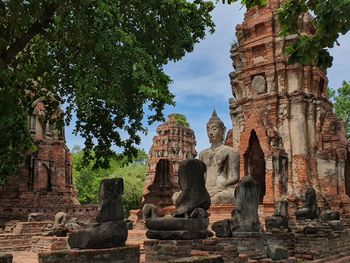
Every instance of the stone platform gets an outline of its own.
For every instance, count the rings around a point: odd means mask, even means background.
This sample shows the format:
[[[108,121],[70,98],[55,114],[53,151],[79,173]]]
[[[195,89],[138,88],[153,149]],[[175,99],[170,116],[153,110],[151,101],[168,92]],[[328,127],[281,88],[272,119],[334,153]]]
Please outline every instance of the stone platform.
[[[19,251],[29,251],[32,246],[32,236],[40,236],[42,232],[48,224],[52,224],[52,221],[34,222],[21,222],[9,221],[5,226],[5,230],[0,236],[0,252]]]
[[[155,263],[169,262],[169,260],[173,260],[181,258],[186,258],[191,256],[192,240],[145,240],[144,243],[145,254],[145,258],[146,262]]]
[[[69,248],[68,247],[67,243],[68,237],[60,237],[40,236],[35,236],[31,238],[31,243],[32,243],[30,251],[36,253],[44,252],[49,251],[65,250]]]
[[[132,245],[128,246],[115,248],[103,249],[96,249],[74,250],[64,250],[52,252],[42,252],[38,254],[39,263],[96,263],[114,263],[116,262],[139,263],[140,259],[140,251],[139,246],[133,246]]]

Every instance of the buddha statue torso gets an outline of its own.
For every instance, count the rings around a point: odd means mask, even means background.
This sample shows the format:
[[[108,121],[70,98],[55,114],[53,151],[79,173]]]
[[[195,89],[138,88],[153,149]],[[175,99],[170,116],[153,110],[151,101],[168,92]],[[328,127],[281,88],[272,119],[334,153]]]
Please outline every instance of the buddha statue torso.
[[[232,204],[234,200],[234,191],[235,185],[239,180],[239,154],[235,152],[232,148],[223,144],[223,136],[225,133],[225,128],[221,120],[217,116],[215,112],[214,112],[212,117],[207,124],[207,130],[209,139],[212,144],[210,148],[203,150],[199,155],[199,159],[205,163],[207,170],[205,174],[206,187],[211,197],[212,204]]]

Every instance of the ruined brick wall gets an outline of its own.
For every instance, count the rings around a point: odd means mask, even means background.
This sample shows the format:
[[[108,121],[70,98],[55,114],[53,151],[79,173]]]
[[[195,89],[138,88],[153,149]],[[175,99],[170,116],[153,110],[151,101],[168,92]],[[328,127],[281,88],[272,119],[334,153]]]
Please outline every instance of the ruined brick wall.
[[[48,197],[47,196],[46,203],[36,205],[36,204],[24,206],[25,205],[6,205],[0,206],[0,219],[7,221],[12,220],[16,220],[27,221],[28,215],[32,213],[44,213],[47,220],[54,220],[54,216],[59,212],[65,212],[70,218],[75,217],[84,222],[88,222],[93,221],[96,217],[98,213],[98,205],[81,205],[79,204],[75,205],[67,204],[59,200]],[[33,196],[28,196],[30,197],[23,198],[23,200],[28,200]]]
[[[32,135],[33,140],[37,148],[36,152],[28,152],[24,163],[17,175],[11,177],[6,185],[0,189],[0,197],[1,201],[0,208],[0,218],[13,219],[25,219],[30,212],[43,211],[55,211],[64,210],[70,206],[78,206],[79,204],[73,184],[72,175],[72,165],[71,154],[65,143],[64,132],[63,128],[55,128],[55,123],[51,123],[45,120],[45,108],[42,101],[38,100],[33,103],[34,110],[33,115],[28,118],[28,126]]]
[[[241,176],[252,175],[259,181],[265,181],[265,189],[264,204],[270,204],[282,198],[287,198],[298,206],[298,201],[304,194],[308,186],[312,186],[316,189],[321,206],[330,206],[337,209],[349,203],[349,199],[345,193],[345,182],[348,153],[348,142],[346,138],[343,125],[336,117],[327,96],[327,88],[328,80],[325,72],[314,66],[288,65],[285,55],[285,48],[290,43],[298,40],[298,35],[280,37],[276,11],[284,1],[270,0],[265,8],[252,8],[246,12],[243,23],[236,27],[237,43],[231,47],[231,56],[235,70],[230,75],[233,97],[230,101],[230,112],[233,125],[232,144],[234,148],[239,149],[241,158],[240,172]],[[300,33],[312,34],[314,30],[310,23],[311,17],[308,13],[300,19]],[[252,143],[251,136],[256,136],[263,155],[258,155],[259,150]],[[265,170],[265,175],[255,172]]]
[[[149,203],[157,205],[159,207],[164,207],[172,205],[171,196],[179,190],[177,179],[177,175],[180,163],[184,160],[196,157],[197,153],[195,149],[196,142],[194,133],[192,129],[186,127],[182,124],[177,122],[176,118],[177,114],[168,115],[168,120],[163,124],[157,127],[157,134],[153,139],[153,144],[149,153],[147,178],[145,184],[142,205]]]

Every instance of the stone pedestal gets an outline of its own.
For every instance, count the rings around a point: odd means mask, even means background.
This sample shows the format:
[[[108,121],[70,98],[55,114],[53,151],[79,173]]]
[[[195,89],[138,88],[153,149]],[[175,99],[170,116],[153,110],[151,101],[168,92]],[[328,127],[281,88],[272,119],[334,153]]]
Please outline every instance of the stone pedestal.
[[[266,233],[267,241],[267,245],[274,245],[281,246],[285,248],[289,251],[290,256],[294,256],[295,246],[295,234],[293,233]]]
[[[139,263],[140,257],[140,246],[128,246],[115,248],[103,249],[95,249],[73,250],[64,250],[52,252],[43,252],[38,254],[39,263],[63,263],[61,262],[70,263],[113,263],[118,262]]]
[[[145,257],[146,263],[155,263],[168,262],[171,260],[182,258],[186,258],[191,256],[192,240],[145,240],[144,243]]]
[[[68,245],[67,242],[68,238],[66,237],[55,237],[39,236],[35,236],[33,237],[32,238],[32,245],[30,251],[36,253],[48,251],[52,251],[63,250],[68,249]]]
[[[306,260],[312,260],[332,258],[334,257],[339,258],[343,257],[345,255],[349,255],[350,245],[350,234],[348,231],[336,232],[325,233],[321,230],[320,233],[307,235],[303,234],[297,234],[295,240],[295,257]],[[331,262],[330,260],[326,262]]]
[[[243,261],[237,261],[239,260],[239,256],[237,248],[237,244],[235,242],[232,238],[209,238],[211,239],[197,240],[193,240],[193,244],[192,249],[198,251],[207,251],[209,255],[221,255],[224,260],[224,262],[245,262]]]
[[[248,255],[250,259],[261,259],[265,257],[267,257],[265,250],[266,236],[264,233],[256,232],[235,232],[231,238],[233,242],[237,244],[237,249],[240,254],[244,254]]]
[[[179,259],[171,260],[170,259],[169,263],[224,263],[224,261],[222,257],[218,255],[214,255],[216,256],[205,256],[193,257]]]

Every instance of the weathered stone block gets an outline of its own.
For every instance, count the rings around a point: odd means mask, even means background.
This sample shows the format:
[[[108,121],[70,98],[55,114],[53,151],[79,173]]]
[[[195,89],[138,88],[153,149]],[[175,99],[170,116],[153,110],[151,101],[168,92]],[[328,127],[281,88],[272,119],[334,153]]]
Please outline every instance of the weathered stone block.
[[[171,231],[164,231],[156,230],[158,231],[148,230],[146,233],[147,238],[151,239],[170,240],[187,240],[198,239],[202,239],[207,237],[207,230],[197,231],[196,232],[192,231],[185,230]]]
[[[194,257],[183,258],[171,260],[167,261],[170,263],[224,263],[222,256],[218,255],[212,255],[208,256],[204,256]]]
[[[43,252],[38,254],[39,263],[96,263],[114,263],[118,262],[137,263],[139,262],[140,254],[140,250],[139,246],[128,246],[124,247],[103,249],[74,250],[68,250],[53,252]]]
[[[231,235],[230,220],[231,219],[226,219],[218,221],[214,223],[213,222],[212,229],[217,237],[230,237]]]
[[[289,253],[287,249],[281,246],[273,245],[269,245],[267,248],[267,253],[270,258],[274,260],[280,260],[285,259],[289,257]]]
[[[40,222],[45,220],[46,218],[45,214],[43,213],[30,213],[28,216],[28,222]]]
[[[193,232],[199,231],[206,230],[209,224],[209,219],[207,218],[177,218],[169,216],[168,217],[156,218],[151,218],[146,220],[146,226],[148,229],[157,230],[165,230],[163,231],[170,230],[175,231],[182,230],[195,231]]]
[[[146,262],[167,262],[170,260],[181,258],[186,258],[191,256],[192,240],[146,240],[144,242],[145,256]]]

